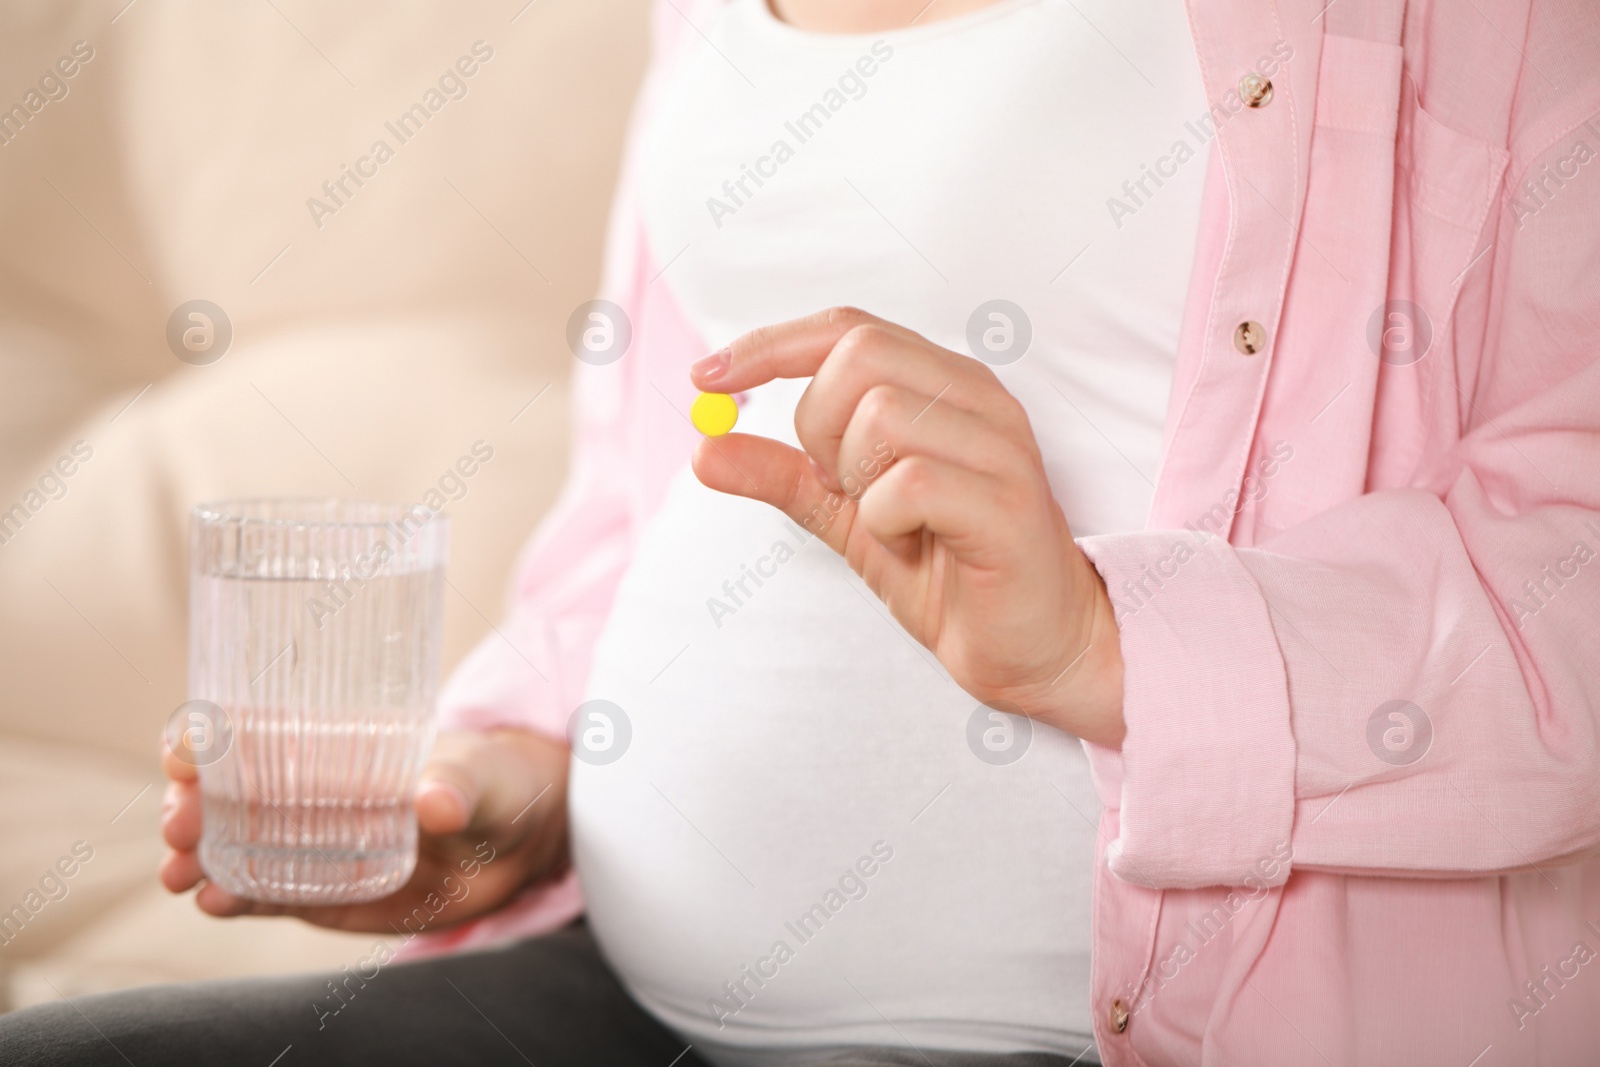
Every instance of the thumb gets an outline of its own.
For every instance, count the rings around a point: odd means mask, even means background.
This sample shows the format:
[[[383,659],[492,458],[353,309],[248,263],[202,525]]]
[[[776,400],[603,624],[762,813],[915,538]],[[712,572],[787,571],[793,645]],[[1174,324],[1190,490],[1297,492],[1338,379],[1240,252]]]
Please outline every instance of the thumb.
[[[804,452],[770,438],[746,434],[731,434],[717,438],[705,438],[697,444],[692,460],[693,471],[704,486],[718,491],[762,501],[780,510],[808,532],[820,538],[835,551],[843,554],[856,513],[856,504],[849,496],[829,490],[817,476],[812,459]]]
[[[419,827],[425,832],[436,835],[446,835],[462,832],[470,824],[482,798],[482,785],[476,772],[468,762],[449,753],[436,751],[424,770],[418,787],[415,804]]]

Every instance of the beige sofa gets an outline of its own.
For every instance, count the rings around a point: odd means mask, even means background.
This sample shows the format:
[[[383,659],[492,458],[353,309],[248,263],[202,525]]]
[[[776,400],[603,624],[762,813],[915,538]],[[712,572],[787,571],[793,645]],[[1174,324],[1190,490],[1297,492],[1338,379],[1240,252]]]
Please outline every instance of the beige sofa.
[[[447,669],[502,611],[504,582],[516,549],[556,491],[564,466],[568,315],[595,287],[602,229],[628,107],[645,59],[644,0],[471,0],[453,3],[207,3],[200,0],[10,0],[0,7],[0,858],[0,913],[27,915],[0,927],[0,1010],[81,993],[161,980],[336,966],[366,952],[371,939],[262,920],[213,921],[156,887],[159,729],[185,696],[186,512],[195,501],[231,495],[322,494],[416,501],[445,478],[454,530],[446,621]],[[192,299],[220,306],[233,336],[218,360],[220,332],[169,345],[169,317]],[[480,440],[494,457],[460,488],[445,475]]]

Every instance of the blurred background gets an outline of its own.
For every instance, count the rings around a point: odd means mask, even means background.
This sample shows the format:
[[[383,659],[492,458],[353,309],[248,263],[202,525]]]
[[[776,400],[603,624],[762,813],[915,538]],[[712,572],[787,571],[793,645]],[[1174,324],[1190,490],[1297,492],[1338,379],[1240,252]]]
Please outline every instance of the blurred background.
[[[7,0],[0,8],[0,912],[43,901],[20,930],[0,926],[0,1010],[142,983],[342,965],[367,954],[373,941],[266,919],[212,920],[158,888],[159,736],[169,714],[186,699],[187,511],[198,500],[241,495],[328,495],[411,502],[440,487],[454,526],[446,605],[445,671],[499,618],[514,554],[558,489],[565,465],[569,314],[593,295],[624,125],[645,59],[645,0],[343,0]],[[169,341],[169,319],[187,328],[190,301],[210,301],[216,334],[208,351]],[[470,479],[450,478],[451,468],[480,441],[494,452]],[[48,877],[59,859],[92,854],[68,879]]]

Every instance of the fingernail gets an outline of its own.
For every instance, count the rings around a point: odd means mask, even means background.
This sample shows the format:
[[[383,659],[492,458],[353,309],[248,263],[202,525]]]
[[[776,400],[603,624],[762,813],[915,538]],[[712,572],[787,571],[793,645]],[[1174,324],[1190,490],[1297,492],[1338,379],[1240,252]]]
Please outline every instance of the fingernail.
[[[691,368],[691,373],[708,382],[714,381],[722,376],[728,370],[731,360],[731,349],[725,347],[694,363]]]
[[[472,814],[468,807],[468,801],[462,790],[453,784],[439,779],[427,779],[422,782],[419,791],[419,795],[423,792],[434,792],[452,797],[462,812],[469,816]]]

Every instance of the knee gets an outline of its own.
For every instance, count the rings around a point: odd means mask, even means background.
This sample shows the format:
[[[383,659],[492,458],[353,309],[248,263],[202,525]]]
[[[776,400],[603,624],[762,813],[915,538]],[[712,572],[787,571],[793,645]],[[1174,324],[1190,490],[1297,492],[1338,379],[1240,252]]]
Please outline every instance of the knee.
[[[26,1008],[0,1016],[0,1064],[27,1064],[31,1067],[97,1067],[125,1063],[114,1045],[115,1038],[100,1032],[69,1003],[62,1002]]]

